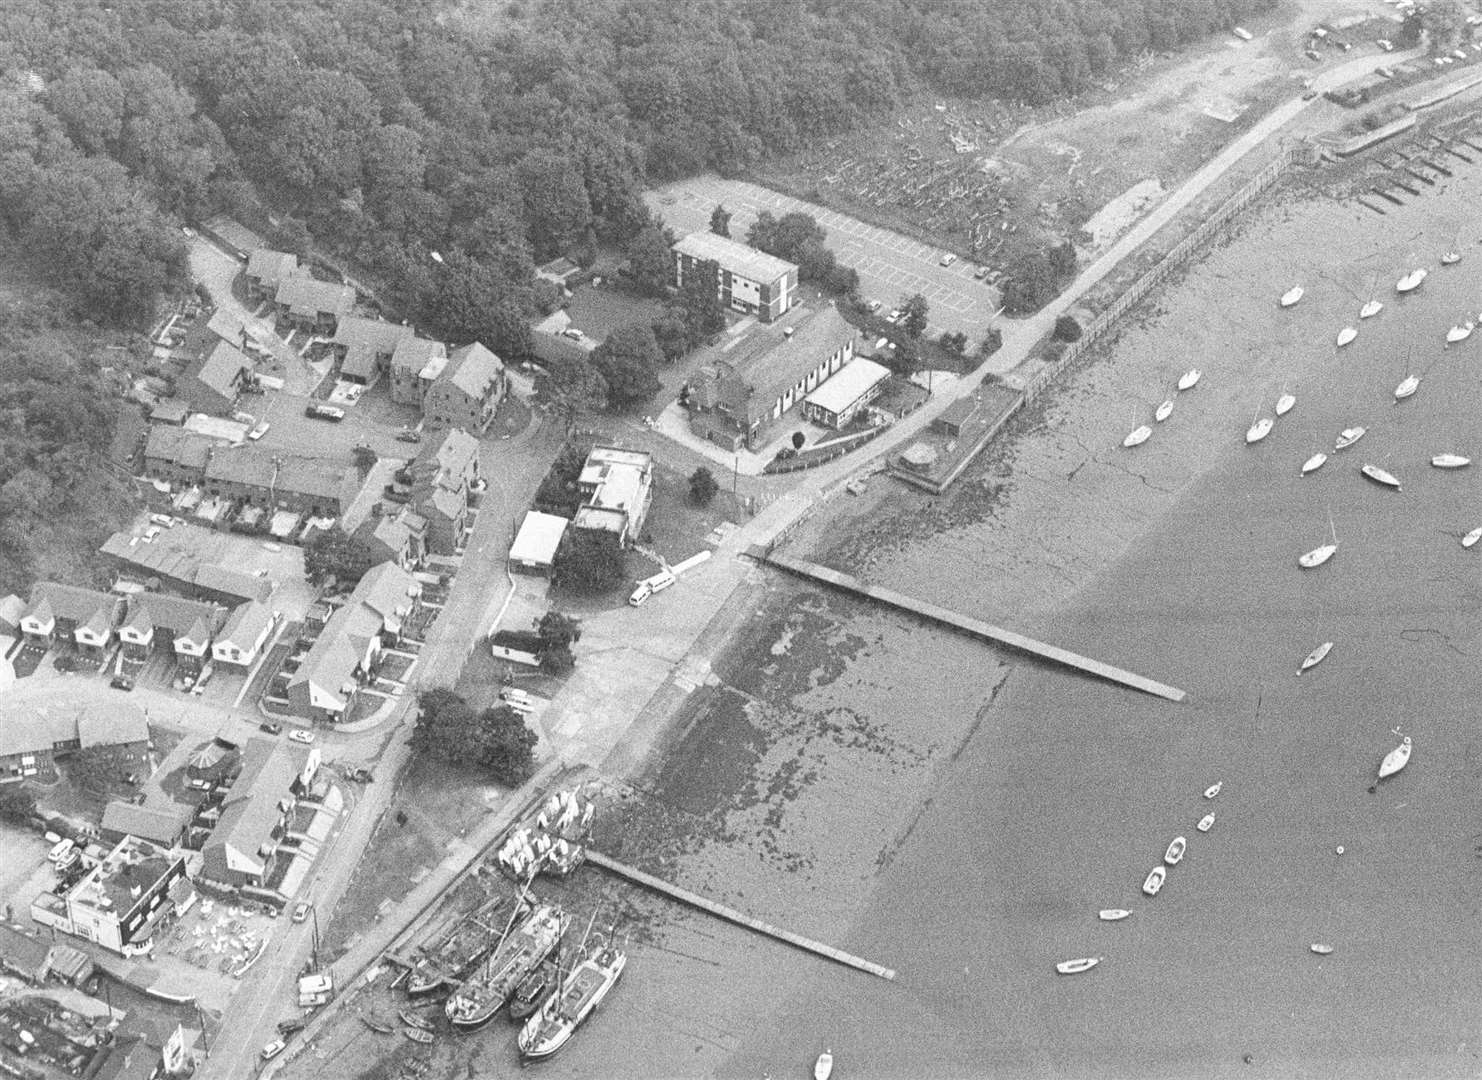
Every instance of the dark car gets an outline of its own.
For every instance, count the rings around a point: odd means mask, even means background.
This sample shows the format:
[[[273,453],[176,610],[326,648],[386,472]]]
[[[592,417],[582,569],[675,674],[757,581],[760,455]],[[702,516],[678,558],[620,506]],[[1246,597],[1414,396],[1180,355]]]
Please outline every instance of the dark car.
[[[110,687],[126,691],[134,690],[135,682],[133,678],[124,674],[120,674],[113,677],[110,683]]]
[[[261,731],[265,732],[272,735],[276,735],[281,733],[283,729],[281,724],[270,722],[264,722],[259,725]]]
[[[370,782],[374,779],[372,771],[368,768],[364,767],[355,767],[348,774],[349,779],[359,782],[366,783]]]
[[[396,436],[397,440],[409,443],[417,443],[421,441],[422,436],[418,431],[408,428],[398,432]]]
[[[279,1022],[276,1026],[280,1035],[287,1036],[303,1030],[305,1026],[305,1022],[297,1017]]]

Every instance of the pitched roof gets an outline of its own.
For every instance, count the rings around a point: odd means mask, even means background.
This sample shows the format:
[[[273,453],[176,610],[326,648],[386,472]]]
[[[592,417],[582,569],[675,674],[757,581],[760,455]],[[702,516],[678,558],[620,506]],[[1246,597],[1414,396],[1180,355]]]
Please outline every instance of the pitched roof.
[[[837,413],[853,404],[865,393],[881,382],[889,378],[891,371],[886,367],[866,358],[856,358],[806,396],[805,401],[820,408]]]
[[[84,747],[145,742],[149,740],[148,721],[143,711],[133,704],[114,698],[102,706],[80,690],[73,691],[51,684],[25,690],[11,689],[0,702],[0,757],[42,750],[49,751],[59,744],[77,742]]]
[[[402,339],[397,345],[392,355],[391,364],[393,370],[409,371],[421,375],[436,359],[445,361],[447,354],[443,343],[413,336]]]
[[[351,286],[322,281],[306,276],[292,276],[284,279],[279,283],[275,298],[277,303],[287,305],[294,314],[313,315],[325,313],[341,316],[349,313],[355,304],[355,291]]]
[[[448,363],[441,373],[438,382],[451,384],[470,397],[479,400],[486,398],[496,384],[504,368],[502,360],[480,343],[475,342],[455,349],[449,354]]]
[[[346,350],[341,366],[341,374],[366,378],[374,374],[378,356],[393,354],[400,341],[415,334],[411,327],[378,319],[346,315],[339,320],[333,342]]]
[[[16,627],[27,608],[26,602],[13,593],[0,600],[0,628],[7,627]]]
[[[365,574],[351,595],[350,604],[360,603],[378,614],[388,623],[395,624],[411,611],[415,598],[421,595],[422,586],[411,574],[389,562],[384,562],[374,567]]]
[[[49,943],[8,922],[0,922],[0,966],[23,973],[28,977],[39,978],[43,975],[50,949]]]
[[[163,845],[174,845],[192,814],[191,807],[168,799],[151,804],[140,805],[121,800],[112,801],[106,805],[101,821],[102,830],[129,835]]]
[[[106,629],[116,622],[123,600],[116,595],[79,587],[49,582],[38,582],[33,586],[26,614],[44,619],[47,615],[68,620],[82,626],[99,623]]]
[[[228,869],[260,875],[266,865],[261,849],[271,841],[280,817],[280,802],[291,793],[293,783],[303,770],[308,755],[291,744],[254,737],[248,740],[241,750],[242,767],[222,807],[221,817],[204,846],[204,854],[219,860]]]
[[[174,637],[185,637],[194,642],[209,640],[210,635],[221,626],[228,614],[223,606],[185,598],[147,592],[132,594],[128,599],[128,622],[144,630],[155,628],[168,630]]]
[[[245,600],[265,601],[274,590],[274,582],[244,569],[220,565],[225,561],[238,560],[243,539],[187,524],[163,531],[153,542],[145,543],[127,531],[116,532],[99,548],[103,554],[112,556],[140,570],[189,585]]]
[[[252,363],[240,349],[225,340],[218,340],[216,344],[202,360],[199,367],[194,370],[193,375],[199,382],[224,396],[232,396],[235,392],[235,385],[240,379],[242,371],[251,369]]]
[[[387,628],[397,629],[412,607],[414,597],[420,595],[421,585],[412,575],[390,562],[382,562],[365,574],[345,605],[332,615],[289,683],[290,688],[307,685],[311,702],[331,702],[342,709],[346,702],[346,686],[352,682],[354,670],[365,656],[370,640]]]
[[[722,269],[760,283],[769,283],[798,270],[796,265],[777,257],[765,253],[744,243],[705,230],[689,234],[675,244],[672,250],[697,260],[712,260],[720,264]]]
[[[150,426],[146,441],[145,458],[172,463],[187,469],[204,469],[210,456],[215,440],[205,435],[178,427],[160,424]]]
[[[283,280],[298,273],[299,269],[297,257],[292,254],[266,249],[256,249],[249,253],[246,271],[247,276],[275,286]]]
[[[244,446],[223,449],[214,454],[206,470],[206,478],[284,493],[326,499],[335,502],[337,514],[340,506],[349,502],[360,488],[359,473],[353,466],[341,466],[315,458],[278,455],[258,447]]]
[[[239,651],[247,652],[256,643],[263,632],[270,627],[273,619],[272,608],[254,600],[239,605],[231,612],[216,639],[216,644],[236,646]]]
[[[226,448],[213,455],[206,468],[205,479],[265,488],[273,487],[277,471],[274,454],[255,447]]]
[[[821,307],[797,308],[780,322],[754,325],[747,333],[711,356],[713,360],[730,366],[745,384],[750,385],[762,403],[768,403],[800,381],[823,361],[854,339],[855,331],[831,303]]]

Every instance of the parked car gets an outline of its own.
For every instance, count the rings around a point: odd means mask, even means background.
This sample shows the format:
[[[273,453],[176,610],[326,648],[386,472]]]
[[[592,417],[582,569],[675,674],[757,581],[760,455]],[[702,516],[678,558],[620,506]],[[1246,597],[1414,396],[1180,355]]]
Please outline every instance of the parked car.
[[[283,729],[281,724],[273,722],[264,722],[259,724],[260,730],[271,735],[277,735],[281,733]]]
[[[306,417],[336,422],[343,420],[345,416],[344,410],[337,407],[321,404],[312,404],[306,407]]]
[[[374,778],[373,772],[369,768],[363,767],[354,767],[348,774],[349,779],[359,782],[365,783],[372,782]]]
[[[409,428],[405,428],[397,433],[396,438],[400,441],[411,443],[417,443],[421,441],[422,437],[419,431]]]
[[[272,1059],[281,1054],[286,1047],[286,1042],[281,1038],[273,1041],[267,1044],[261,1049],[260,1054],[262,1060],[267,1061]]]
[[[292,1018],[279,1022],[276,1026],[280,1035],[287,1036],[291,1035],[303,1030],[306,1025],[303,1019],[299,1018]]]
[[[946,267],[952,265],[956,260],[956,255],[949,252],[943,254],[940,259],[939,262],[941,266]]]
[[[301,729],[296,729],[288,733],[288,737],[293,740],[305,744],[309,744],[314,742],[315,736],[312,731]]]
[[[1376,39],[1376,45],[1384,51],[1389,52],[1393,51],[1394,47],[1393,43],[1386,39]]]
[[[291,918],[294,923],[302,923],[308,919],[311,909],[311,905],[307,902],[300,902],[294,907]]]
[[[124,674],[119,674],[114,676],[110,683],[110,687],[126,691],[132,691],[135,686],[135,682],[133,678]]]
[[[872,313],[877,312],[881,306],[881,302],[877,299],[875,300],[871,300],[867,305],[868,311]]]
[[[1304,55],[1309,59],[1315,61],[1319,61],[1321,57],[1320,53],[1315,49],[1310,47],[1304,50]]]
[[[260,439],[267,433],[271,426],[269,421],[265,420],[259,420],[248,433],[248,439],[255,441]]]
[[[1393,79],[1395,75],[1394,71],[1390,67],[1382,66],[1376,69],[1376,74],[1386,79]]]

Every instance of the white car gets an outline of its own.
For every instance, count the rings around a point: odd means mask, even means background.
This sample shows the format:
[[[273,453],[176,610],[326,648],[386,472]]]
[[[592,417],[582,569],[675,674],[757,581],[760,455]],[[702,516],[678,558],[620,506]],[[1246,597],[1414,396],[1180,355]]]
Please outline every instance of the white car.
[[[289,732],[288,737],[295,741],[306,744],[310,744],[314,742],[315,736],[312,731],[301,729],[296,729]]]
[[[286,1042],[282,1039],[277,1039],[263,1046],[260,1052],[262,1060],[267,1061],[279,1055],[286,1047]]]
[[[878,299],[869,301],[867,308],[871,313],[878,311],[881,306],[881,302]]]
[[[260,439],[267,433],[270,428],[270,422],[266,420],[259,420],[251,429],[248,433],[248,439],[255,441]]]
[[[941,266],[946,267],[952,265],[956,260],[956,255],[950,252],[942,255],[939,261]]]

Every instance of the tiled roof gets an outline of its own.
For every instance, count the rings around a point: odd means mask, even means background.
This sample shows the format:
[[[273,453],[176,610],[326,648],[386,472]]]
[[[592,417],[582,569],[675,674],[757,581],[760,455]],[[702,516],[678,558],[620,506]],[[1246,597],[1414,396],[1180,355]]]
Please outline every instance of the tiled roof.
[[[185,805],[166,799],[158,803],[141,805],[121,800],[110,801],[105,808],[100,826],[106,831],[130,835],[162,845],[173,845],[191,816],[191,808]]]
[[[433,359],[446,359],[446,349],[443,343],[413,336],[402,339],[397,345],[392,355],[391,364],[393,370],[411,371],[420,374]]]
[[[231,612],[216,639],[216,644],[235,645],[239,651],[246,652],[256,643],[259,637],[271,624],[273,616],[272,609],[265,604],[253,600],[239,605]]]
[[[169,425],[155,424],[150,427],[146,441],[145,452],[146,460],[170,462],[184,468],[193,469],[203,469],[208,461],[215,440],[205,435]]]
[[[45,604],[50,616],[69,620],[81,626],[100,621],[111,627],[115,623],[123,600],[116,595],[79,587],[48,582],[39,582],[33,586],[27,614],[41,615],[40,605]]]
[[[840,315],[831,303],[820,308],[799,308],[779,322],[754,326],[733,347],[711,354],[709,359],[731,366],[742,381],[752,387],[762,402],[769,403],[854,338],[854,328]],[[791,328],[791,336],[783,332]]]
[[[6,698],[0,709],[0,757],[41,750],[50,750],[58,744],[78,741],[82,747],[146,742],[150,739],[147,718],[139,707],[115,698],[103,706],[79,694],[70,694],[54,688],[44,688],[32,694]]]
[[[502,360],[480,343],[475,342],[453,350],[449,355],[449,362],[440,377],[440,382],[449,382],[471,398],[482,400],[487,397],[498,380],[504,368]]]
[[[260,738],[250,738],[242,749],[242,768],[223,804],[221,817],[202,850],[208,859],[240,872],[260,874],[265,862],[260,850],[273,839],[273,833],[280,819],[280,802],[291,794],[293,782],[303,770],[307,754],[289,744]]]
[[[246,271],[247,276],[260,280],[267,284],[275,286],[285,279],[299,273],[298,261],[296,255],[265,249],[257,249],[249,253]]]
[[[355,292],[352,286],[321,281],[307,276],[290,276],[279,283],[276,295],[276,302],[287,306],[296,314],[315,315],[326,313],[338,316],[347,314],[354,308]]]
[[[216,344],[204,358],[199,368],[195,370],[194,377],[204,385],[222,395],[230,397],[234,394],[242,371],[252,369],[251,361],[235,346],[224,340],[218,340]]]
[[[132,594],[128,599],[128,621],[143,630],[156,628],[168,630],[174,637],[189,636],[190,640],[198,642],[200,637],[191,635],[203,628],[207,638],[225,621],[227,611],[219,605],[162,594],[148,592]]]

